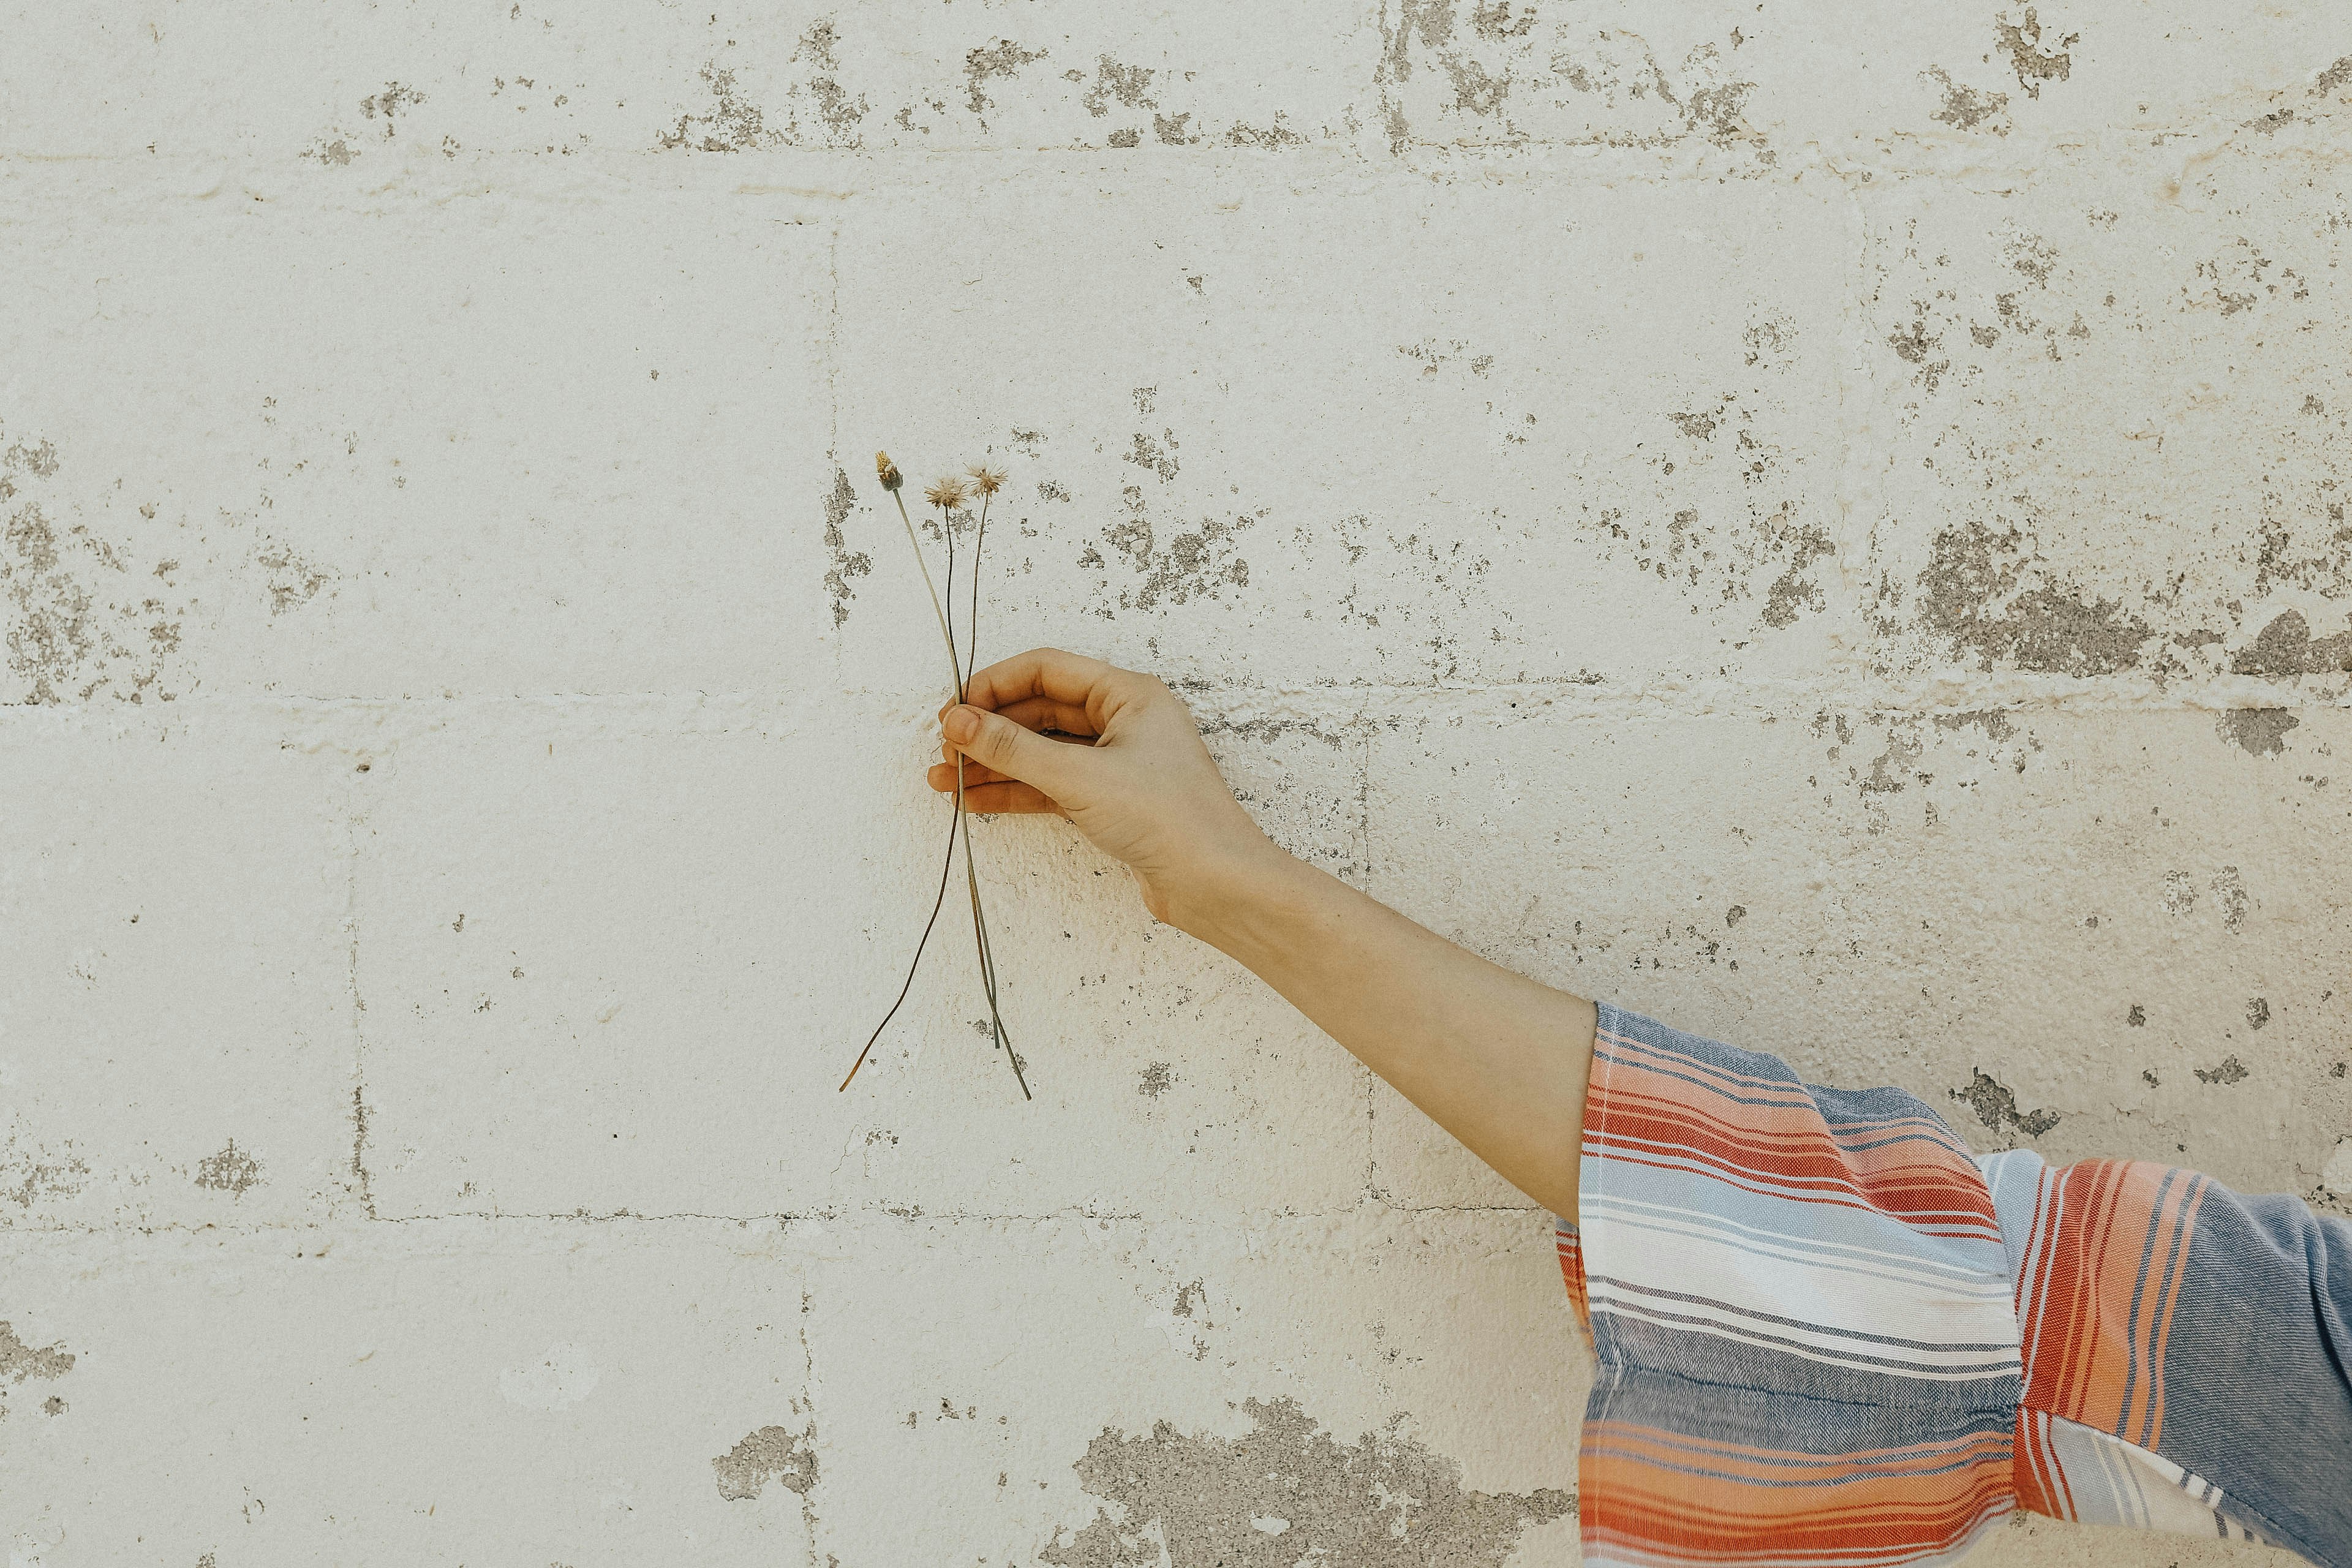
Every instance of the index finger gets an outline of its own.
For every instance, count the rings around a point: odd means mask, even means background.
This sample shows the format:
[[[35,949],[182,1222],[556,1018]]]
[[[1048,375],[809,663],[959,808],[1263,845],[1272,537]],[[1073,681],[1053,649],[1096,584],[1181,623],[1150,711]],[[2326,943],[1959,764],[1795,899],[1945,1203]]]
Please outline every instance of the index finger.
[[[990,712],[1027,699],[1042,698],[1057,704],[1092,710],[1092,700],[1107,691],[1120,678],[1132,673],[1101,660],[1054,648],[1034,648],[995,663],[975,673],[966,684],[965,701]]]

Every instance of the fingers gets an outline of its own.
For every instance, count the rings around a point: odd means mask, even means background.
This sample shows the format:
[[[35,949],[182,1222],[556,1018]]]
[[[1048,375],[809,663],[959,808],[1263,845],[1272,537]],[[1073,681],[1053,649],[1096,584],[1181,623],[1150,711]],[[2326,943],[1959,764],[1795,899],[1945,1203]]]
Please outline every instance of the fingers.
[[[1065,703],[1050,697],[1030,697],[1013,700],[994,708],[995,712],[1034,731],[1058,731],[1066,734],[1090,737],[1097,733],[1096,724],[1084,707]],[[942,720],[952,704],[942,706],[935,716]]]
[[[947,762],[929,765],[925,780],[932,790],[951,795],[957,787],[959,770],[952,753]],[[983,784],[1015,782],[969,759],[962,759],[961,779],[967,790]]]
[[[1088,748],[1058,744],[998,714],[968,704],[950,710],[942,721],[942,734],[954,749],[999,775],[1030,784],[1044,795],[1060,801],[1085,798],[1086,782],[1102,763]]]
[[[1043,698],[1084,711],[1103,689],[1134,675],[1103,661],[1054,648],[1035,648],[1000,661],[975,673],[966,684],[965,697],[971,706],[993,711],[1024,699]]]
[[[951,791],[955,787],[958,761],[962,763],[962,777],[967,785],[1001,780],[1007,776],[994,772],[976,761],[961,755],[954,745],[943,741],[940,748],[941,763],[930,765],[929,775],[933,787]],[[1088,747],[1096,743],[1090,737],[1048,732],[1040,738],[1057,743]]]
[[[968,811],[983,815],[1021,814],[1064,815],[1057,803],[1031,785],[1012,779],[979,784],[971,784],[968,777],[964,792],[964,805]],[[955,786],[951,770],[934,767],[931,779],[932,788],[952,796]]]

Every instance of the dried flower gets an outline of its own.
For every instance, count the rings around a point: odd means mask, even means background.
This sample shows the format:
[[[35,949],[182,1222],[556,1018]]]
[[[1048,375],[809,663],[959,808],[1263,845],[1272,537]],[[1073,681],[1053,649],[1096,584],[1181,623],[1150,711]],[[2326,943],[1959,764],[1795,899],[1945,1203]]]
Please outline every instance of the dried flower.
[[[970,633],[963,649],[959,651],[950,610],[953,603],[956,542],[951,528],[940,531],[947,556],[945,601],[932,582],[920,541],[899,493],[903,477],[884,453],[877,452],[877,469],[883,486],[896,502],[934,607],[950,668],[950,701],[961,701],[971,679],[978,633],[980,570],[987,517],[987,501],[1003,484],[1006,474],[973,464],[970,480],[953,476],[940,479],[925,490],[925,500],[945,511],[961,506],[976,492],[982,500],[971,542],[972,583]],[[902,989],[865,1045],[840,1088],[845,1089],[908,996],[944,900],[958,843],[961,843],[980,973],[988,1005],[992,1043],[1005,1052],[1024,1099],[1031,1097],[1023,1066],[1001,1018],[996,969],[971,848],[963,779],[959,776],[940,883],[931,913],[918,941]]]

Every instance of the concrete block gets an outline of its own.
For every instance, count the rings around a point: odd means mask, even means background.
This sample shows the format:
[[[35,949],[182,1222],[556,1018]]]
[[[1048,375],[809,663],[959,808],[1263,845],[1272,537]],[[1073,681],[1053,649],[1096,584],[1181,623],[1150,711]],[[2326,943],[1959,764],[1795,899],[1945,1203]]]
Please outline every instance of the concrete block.
[[[357,906],[372,1189],[383,1215],[614,1213],[745,1215],[882,1209],[976,1214],[1149,1213],[1210,1202],[1248,1212],[1322,1211],[1350,1205],[1362,1189],[1364,1136],[1359,1068],[1282,1002],[1221,956],[1144,915],[1129,877],[1057,821],[1003,819],[975,826],[1005,1018],[1038,1099],[1024,1103],[1006,1058],[990,1047],[961,868],[909,1000],[848,1092],[835,1090],[897,992],[937,887],[948,812],[919,779],[929,708],[918,702],[887,748],[871,726],[778,725],[720,712],[614,722],[606,708],[523,714],[497,733],[422,733],[401,742],[369,774]]]
[[[1349,178],[1312,186],[1255,165],[1144,187],[1012,182],[950,233],[937,222],[945,191],[929,184],[857,206],[843,228],[844,431],[885,432],[918,477],[991,450],[1012,470],[985,584],[994,616],[1060,642],[1186,674],[1293,685],[1680,679],[1800,668],[1855,631],[1839,497],[1841,289],[1853,259],[1844,203],[1825,183],[1774,190],[1602,184],[1560,175],[1482,186]],[[861,476],[847,476],[859,500],[844,528],[881,574],[904,574],[902,526]],[[953,344],[935,354],[904,352],[929,333]],[[989,257],[988,285],[975,289],[971,257]],[[1102,345],[1074,367],[1068,343]]]
[[[54,164],[14,178],[23,219],[0,232],[20,300],[0,332],[11,363],[74,368],[15,390],[0,417],[15,496],[69,539],[52,563],[10,563],[39,603],[152,597],[177,632],[167,647],[125,612],[89,610],[104,634],[11,653],[12,701],[121,694],[142,679],[171,694],[400,697],[747,689],[778,683],[789,658],[775,617],[817,619],[824,572],[822,521],[783,521],[784,497],[816,493],[828,435],[822,350],[830,250],[824,229],[763,199],[658,195],[555,174],[526,185],[320,202],[282,185],[247,194],[231,178],[198,195],[169,197],[143,180],[118,193],[83,192]]]
[[[9,830],[0,880],[9,939],[0,962],[0,1227],[21,1229],[270,1226],[320,1219],[350,1195],[355,1028],[352,978],[350,831],[340,802],[346,763],[298,743],[299,730],[258,712],[156,700],[137,707],[0,710],[0,793]]]
[[[409,1562],[591,1561],[614,1552],[730,1563],[809,1563],[810,1500],[825,1469],[808,1392],[803,1283],[787,1238],[772,1226],[614,1224],[331,1227],[244,1234],[15,1236],[4,1241],[13,1333],[52,1355],[48,1373],[11,1383],[0,1430],[1,1492],[16,1559],[52,1565],[137,1560],[296,1564],[399,1557]]]
[[[1120,1542],[1153,1541],[1176,1563],[1274,1549],[1364,1561],[1393,1533],[1455,1563],[1529,1564],[1573,1562],[1573,1440],[1586,1373],[1547,1227],[1520,1215],[1397,1216],[1369,1207],[1343,1217],[1245,1225],[1113,1221],[861,1222],[820,1276],[810,1342],[824,1408],[842,1414],[829,1433],[817,1548],[1052,1563],[1096,1562]]]

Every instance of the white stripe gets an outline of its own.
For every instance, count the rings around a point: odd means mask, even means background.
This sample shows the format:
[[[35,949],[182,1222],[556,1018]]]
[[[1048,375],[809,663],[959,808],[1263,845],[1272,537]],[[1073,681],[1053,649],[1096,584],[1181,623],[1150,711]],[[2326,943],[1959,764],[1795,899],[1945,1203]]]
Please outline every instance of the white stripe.
[[[1679,1152],[1677,1146],[1653,1144],[1620,1137],[1607,1141],[1642,1152],[1647,1160],[1670,1169],[1795,1203],[1839,1203],[1842,1206],[1885,1215],[1863,1194],[1857,1184],[1825,1181],[1804,1186],[1788,1184],[1765,1174],[1736,1166],[1738,1181],[1733,1182],[1722,1164]],[[2000,1238],[1997,1223],[1979,1215],[1962,1211],[1942,1211],[1907,1223],[1916,1226],[1930,1225],[1944,1232],[1957,1232],[1968,1238],[1998,1242]],[[1605,1143],[1588,1141],[1583,1158],[1601,1164],[1612,1161]]]
[[[1929,1285],[2007,1304],[2012,1292],[2005,1278],[1912,1253],[1870,1248],[1855,1245],[1761,1229],[1719,1215],[1603,1194],[1595,1196],[1588,1206],[1604,1217],[1615,1217],[1624,1228],[1715,1240],[1727,1238],[1705,1236],[1705,1232],[1737,1232],[1748,1251],[1791,1261],[1833,1266],[1832,1253],[1849,1260],[1850,1270],[1917,1285]]]
[[[1722,1237],[1686,1234],[1644,1246],[1643,1229],[1612,1223],[1586,1239],[1586,1267],[1594,1287],[1612,1277],[1633,1287],[1691,1295],[1735,1309],[1790,1320],[1830,1340],[1885,1332],[1934,1346],[1984,1345],[2001,1347],[2013,1363],[2018,1354],[2019,1331],[2005,1292],[1956,1291],[1947,1283],[1866,1278],[1849,1268],[1811,1259],[1772,1257]],[[1940,1352],[1987,1360],[1987,1352],[1906,1351],[1890,1347],[1886,1354],[1905,1360],[1931,1361]],[[1802,1338],[1805,1328],[1782,1331]]]
[[[2051,1452],[2074,1501],[2077,1517],[2086,1523],[2115,1524],[2189,1535],[2214,1535],[2218,1518],[2227,1528],[2252,1537],[2223,1514],[2223,1490],[2160,1455],[2099,1430],[2062,1417],[2050,1416]]]

